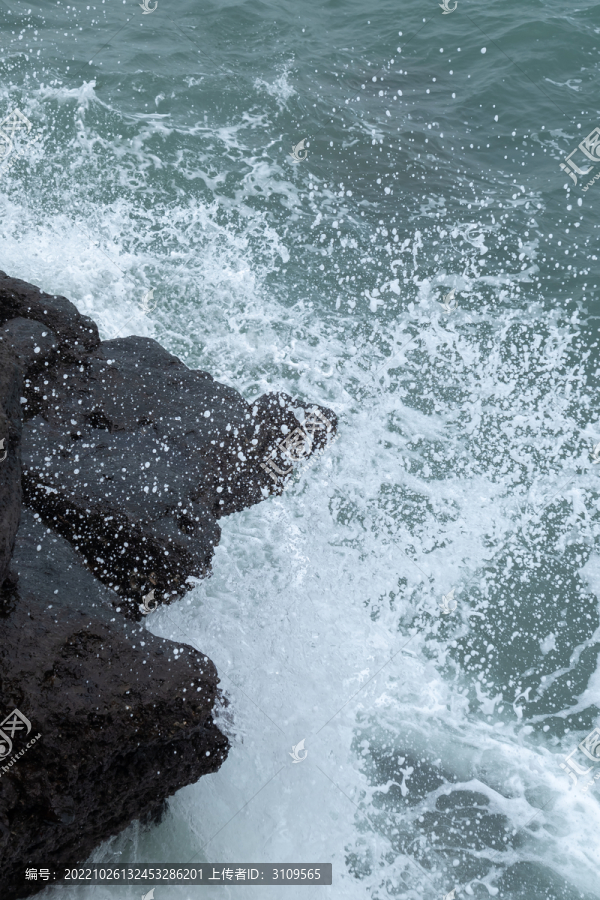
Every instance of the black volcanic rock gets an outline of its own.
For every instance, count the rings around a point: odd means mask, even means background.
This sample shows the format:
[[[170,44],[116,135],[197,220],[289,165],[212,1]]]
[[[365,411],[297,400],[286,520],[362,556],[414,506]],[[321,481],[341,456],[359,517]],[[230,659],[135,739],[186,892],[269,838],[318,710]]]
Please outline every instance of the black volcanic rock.
[[[56,335],[46,326],[39,322],[21,317],[17,317],[4,322],[0,326],[0,341],[4,347],[8,347],[16,358],[20,368],[23,373],[30,376],[47,368],[50,360],[56,360],[58,356],[59,343]]]
[[[295,464],[325,446],[338,423],[332,411],[300,402],[282,393],[266,394],[251,403],[204,372],[191,370],[153,340],[137,337],[100,342],[96,325],[67,301],[0,272],[0,442],[0,596],[0,887],[6,897],[24,897],[43,888],[43,881],[24,881],[24,869],[80,863],[102,842],[136,819],[150,820],[171,793],[220,767],[229,745],[211,718],[219,683],[212,661],[191,647],[156,638],[139,625],[141,598],[152,589],[158,602],[169,603],[189,589],[188,577],[208,574],[220,531],[218,520],[283,490]]]
[[[20,400],[22,389],[22,376],[20,368],[11,353],[0,342],[0,586],[7,573],[15,537],[19,523],[21,503],[21,469],[20,442],[22,426],[20,407]]]
[[[57,353],[62,357],[75,360],[84,352],[94,349],[100,342],[97,326],[92,320],[80,314],[74,304],[66,298],[59,295],[51,295],[24,281],[12,278],[0,270],[0,326],[11,319],[22,318],[39,322],[53,332],[58,342]]]
[[[50,525],[81,550],[93,574],[122,594],[120,604],[130,617],[139,618],[141,596],[154,589],[156,601],[169,602],[186,591],[186,579],[206,575],[221,532],[216,519],[260,501],[279,487],[260,463],[277,453],[277,445],[300,424],[292,411],[294,400],[283,394],[266,395],[250,405],[235,390],[214,381],[208,373],[191,370],[152,339],[133,337],[104,342],[77,364],[59,362],[50,369],[42,368],[25,380],[25,421],[23,439],[23,483],[26,501]],[[324,445],[327,427],[318,420],[320,427],[307,452]],[[15,319],[4,324],[5,336],[15,330]],[[335,414],[325,409],[326,420],[334,428]]]
[[[228,752],[228,742],[211,719],[219,681],[213,663],[193,648],[161,639],[114,613],[111,592],[92,576],[67,542],[42,525],[31,511],[23,510],[9,577],[0,593],[0,678],[3,718],[17,708],[32,724],[31,734],[14,734],[12,752],[0,762],[0,879],[4,896],[20,897],[42,888],[44,882],[24,882],[24,867],[56,867],[83,862],[95,847],[135,819],[151,815],[160,800],[218,768]],[[41,737],[20,757],[8,764],[38,733]]]

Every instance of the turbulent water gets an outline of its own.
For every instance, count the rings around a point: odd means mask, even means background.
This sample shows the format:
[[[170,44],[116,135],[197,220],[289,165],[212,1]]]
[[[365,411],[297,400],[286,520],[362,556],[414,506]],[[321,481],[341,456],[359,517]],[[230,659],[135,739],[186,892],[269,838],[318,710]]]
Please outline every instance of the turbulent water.
[[[600,781],[585,789],[600,767],[575,748],[600,722],[600,596],[598,424],[598,207],[597,163],[577,147],[598,126],[600,12],[589,0],[576,8],[550,0],[482,4],[462,0],[446,15],[435,0],[312,3],[163,0],[147,15],[136,1],[2,0],[0,119],[19,109],[30,123],[14,135],[13,165],[0,173],[0,269],[71,299],[98,322],[103,339],[132,333],[152,336],[187,363],[238,389],[248,399],[278,389],[338,411],[341,437],[283,494],[225,520],[211,578],[198,583],[186,600],[149,618],[151,631],[196,646],[215,660],[229,704],[218,715],[233,744],[222,770],[179,792],[155,829],[134,825],[93,854],[96,861],[332,862],[333,886],[262,888],[261,897],[377,899],[455,897],[561,900],[599,897]],[[138,887],[70,887],[73,898],[138,898]],[[156,900],[205,897],[206,887],[157,887]],[[211,887],[211,897],[245,897],[248,887]],[[139,302],[152,287],[157,306],[145,316]],[[585,777],[560,769],[570,751]],[[296,764],[290,753],[303,740],[307,758]]]

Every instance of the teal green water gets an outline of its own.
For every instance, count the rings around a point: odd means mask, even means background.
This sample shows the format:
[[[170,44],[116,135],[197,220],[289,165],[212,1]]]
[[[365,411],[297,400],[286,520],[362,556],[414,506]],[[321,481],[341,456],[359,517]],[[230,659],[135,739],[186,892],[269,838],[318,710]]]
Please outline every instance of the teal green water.
[[[277,388],[335,409],[341,416],[340,440],[284,494],[225,521],[212,575],[175,609],[157,613],[147,627],[199,647],[215,660],[230,704],[219,716],[234,745],[223,770],[176,794],[164,823],[148,832],[135,825],[96,852],[99,861],[333,862],[333,887],[285,888],[285,897],[401,898],[488,897],[557,900],[598,897],[598,786],[584,787],[600,768],[579,750],[571,759],[594,770],[574,782],[559,765],[599,723],[600,501],[593,451],[600,442],[598,418],[598,185],[593,132],[600,123],[598,100],[599,7],[569,7],[555,2],[477,3],[461,0],[449,15],[434,2],[200,3],[163,1],[147,15],[137,2],[1,2],[0,119],[18,108],[33,125],[16,133],[12,167],[0,169],[0,268],[67,297],[98,322],[104,338],[133,333],[152,335],[191,367],[205,369],[249,398]],[[75,897],[138,897],[138,888],[71,888]],[[160,898],[204,897],[205,888],[160,887]],[[151,287],[158,306],[145,317],[138,304]],[[309,755],[296,766],[289,753],[302,739]],[[210,888],[220,898],[248,889]]]

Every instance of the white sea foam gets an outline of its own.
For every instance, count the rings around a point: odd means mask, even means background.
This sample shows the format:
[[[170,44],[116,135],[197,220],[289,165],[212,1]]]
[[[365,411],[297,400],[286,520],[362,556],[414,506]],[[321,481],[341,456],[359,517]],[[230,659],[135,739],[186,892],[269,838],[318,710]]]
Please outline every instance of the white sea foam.
[[[280,66],[280,75],[271,82],[261,78],[255,78],[254,85],[257,91],[263,90],[276,99],[281,109],[285,106],[288,100],[297,93],[290,81],[290,75],[292,68],[292,61]]]

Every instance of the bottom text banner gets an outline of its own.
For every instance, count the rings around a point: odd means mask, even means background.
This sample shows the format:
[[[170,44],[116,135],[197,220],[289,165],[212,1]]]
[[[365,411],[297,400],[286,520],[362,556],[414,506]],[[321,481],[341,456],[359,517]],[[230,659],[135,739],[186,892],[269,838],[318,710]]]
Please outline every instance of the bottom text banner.
[[[172,864],[168,863],[144,864],[129,863],[124,865],[63,868],[59,870],[26,868],[25,880],[38,880],[38,874],[45,881],[69,884],[113,884],[134,885],[153,884],[190,885],[241,884],[280,885],[293,884],[332,885],[332,863],[308,864],[286,863],[269,864],[253,863]]]

